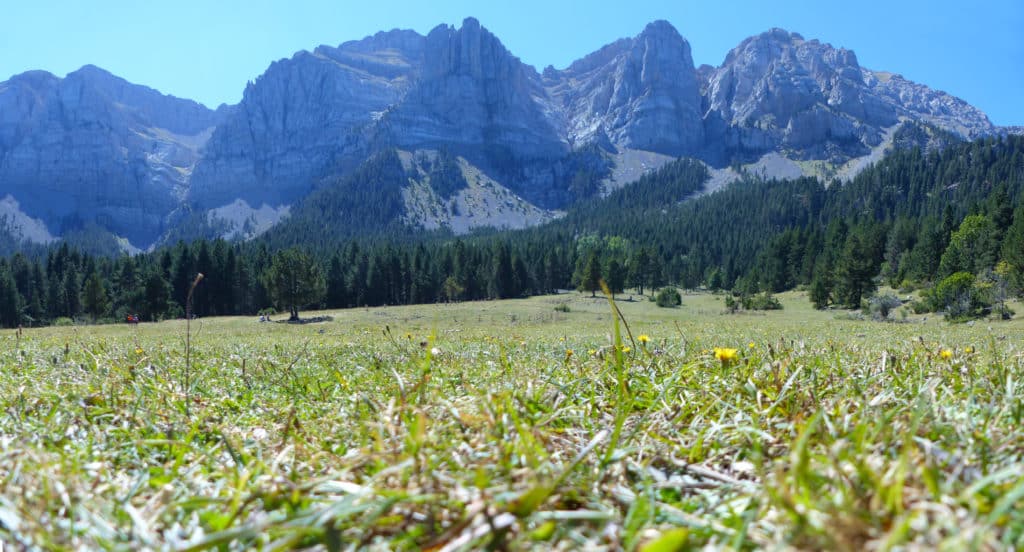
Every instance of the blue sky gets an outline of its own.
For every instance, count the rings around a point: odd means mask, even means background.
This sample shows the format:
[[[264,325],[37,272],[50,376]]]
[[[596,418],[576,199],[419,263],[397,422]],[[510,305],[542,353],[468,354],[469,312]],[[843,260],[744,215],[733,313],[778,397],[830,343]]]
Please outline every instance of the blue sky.
[[[392,28],[410,28],[424,34],[440,23],[458,25],[467,15],[476,17],[524,61],[540,69],[550,64],[559,68],[613,40],[637,34],[653,19],[667,19],[691,42],[695,63],[720,64],[728,51],[746,37],[776,26],[855,51],[862,66],[899,73],[908,78],[959,96],[986,112],[995,124],[1024,126],[1024,1],[864,0],[855,2],[805,1],[588,0],[451,1],[433,0],[332,0],[180,0],[174,1],[128,0],[4,0],[0,30],[0,80],[29,69],[43,69],[61,76],[87,63],[95,64],[129,80],[212,106],[239,101],[246,82],[259,76],[272,61],[321,44],[336,44]]]

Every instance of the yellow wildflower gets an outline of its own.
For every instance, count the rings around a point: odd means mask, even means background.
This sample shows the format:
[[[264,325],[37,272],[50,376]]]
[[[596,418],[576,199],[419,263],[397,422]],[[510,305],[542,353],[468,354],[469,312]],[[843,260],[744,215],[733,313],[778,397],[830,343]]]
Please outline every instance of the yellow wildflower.
[[[948,360],[952,358],[953,354],[951,350],[949,349],[942,349],[939,354],[940,358],[944,360]]]
[[[714,354],[715,358],[724,364],[728,364],[737,358],[738,350],[734,348],[726,348],[714,347]]]
[[[645,344],[649,342],[650,340],[649,336],[645,334],[640,334],[637,339],[641,344]]]
[[[974,352],[974,348],[972,346],[968,346],[964,348],[964,353],[968,354],[972,354]]]
[[[572,349],[567,349],[565,353],[566,355],[566,360],[568,360],[572,357],[574,353]]]
[[[143,354],[144,351],[143,350],[141,347],[137,347],[135,348],[135,352],[138,356],[139,355]]]
[[[748,346],[750,349],[754,349],[756,345],[755,344],[754,342],[749,342]]]
[[[624,353],[629,353],[631,350],[632,349],[628,346],[622,346],[621,350],[623,354]]]

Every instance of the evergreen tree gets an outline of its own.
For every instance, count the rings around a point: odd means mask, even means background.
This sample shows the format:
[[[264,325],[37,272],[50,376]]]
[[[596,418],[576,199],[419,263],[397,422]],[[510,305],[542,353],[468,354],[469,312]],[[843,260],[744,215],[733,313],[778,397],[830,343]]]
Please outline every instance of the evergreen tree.
[[[637,288],[639,294],[643,296],[645,286],[649,279],[650,267],[650,256],[646,248],[640,248],[634,254],[630,261],[628,279],[629,284]]]
[[[340,308],[348,306],[349,300],[347,282],[347,275],[342,263],[341,257],[338,254],[332,255],[328,266],[327,277],[326,306],[329,308]]]
[[[17,286],[12,274],[7,264],[0,261],[0,326],[11,328],[16,327],[21,323],[21,298],[17,290]]]
[[[860,308],[862,298],[874,291],[875,287],[873,277],[876,271],[873,265],[869,247],[862,232],[856,231],[849,234],[841,256],[836,267],[835,288],[836,299],[848,308]]]
[[[171,293],[171,286],[164,277],[161,269],[149,269],[144,277],[140,305],[140,315],[144,320],[157,321],[168,312]]]
[[[69,269],[65,274],[62,284],[62,290],[61,295],[64,301],[63,310],[63,315],[69,317],[74,317],[81,311],[80,292],[80,282],[77,270]]]
[[[809,298],[816,309],[823,309],[828,306],[831,298],[830,282],[827,276],[827,271],[823,270],[815,274],[812,280],[809,291]]]
[[[174,259],[173,268],[173,277],[171,282],[172,288],[172,300],[177,303],[183,313],[185,312],[186,304],[186,299],[197,272],[192,254],[189,246],[183,243],[179,243],[177,247],[177,253]]]
[[[500,240],[495,246],[493,253],[493,258],[490,284],[489,285],[489,296],[495,299],[512,298],[515,294],[513,276],[513,269],[511,255],[507,244]]]
[[[81,301],[84,311],[91,316],[93,321],[104,314],[107,310],[109,306],[109,300],[106,288],[103,281],[98,272],[94,270],[87,279],[83,288]]]
[[[606,282],[613,297],[618,293],[621,293],[624,289],[626,277],[626,272],[624,268],[617,259],[613,258],[608,261],[606,272],[607,276]]]
[[[326,284],[320,267],[308,254],[297,248],[291,248],[275,254],[267,271],[264,276],[266,286],[275,302],[289,311],[291,320],[299,320],[299,309],[319,301],[325,292]]]
[[[533,279],[525,263],[522,258],[517,255],[512,258],[512,269],[513,297],[521,297],[532,292],[533,284]]]
[[[965,218],[956,231],[952,234],[948,246],[942,256],[939,266],[940,277],[946,277],[957,272],[968,272],[974,274],[980,274],[983,270],[993,268],[998,258],[999,248],[997,237],[998,229],[991,219],[983,215],[972,215]]]
[[[1020,205],[1015,211],[1010,225],[1003,240],[1001,251],[1001,258],[1006,264],[1006,277],[1009,281],[1010,287],[1018,293],[1024,293],[1024,205]]]
[[[601,273],[601,265],[596,252],[591,252],[586,263],[578,289],[583,292],[590,291],[592,297],[595,297],[596,290],[600,289]]]

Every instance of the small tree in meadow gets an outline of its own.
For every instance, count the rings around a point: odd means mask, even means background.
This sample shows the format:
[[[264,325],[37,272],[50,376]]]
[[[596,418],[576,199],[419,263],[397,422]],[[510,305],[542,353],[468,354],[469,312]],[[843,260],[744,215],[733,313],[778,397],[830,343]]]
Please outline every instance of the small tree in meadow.
[[[274,302],[280,306],[288,309],[291,321],[299,320],[299,308],[307,306],[320,300],[326,292],[326,285],[323,273],[319,266],[308,254],[297,248],[291,248],[275,254],[267,271],[264,275],[264,283]]]
[[[590,291],[594,298],[596,290],[600,289],[601,273],[601,266],[596,254],[591,253],[585,266],[579,286],[579,291]]]
[[[624,266],[617,260],[613,258],[608,262],[607,269],[607,280],[606,282],[613,297],[618,293],[622,292],[624,288],[627,274]]]

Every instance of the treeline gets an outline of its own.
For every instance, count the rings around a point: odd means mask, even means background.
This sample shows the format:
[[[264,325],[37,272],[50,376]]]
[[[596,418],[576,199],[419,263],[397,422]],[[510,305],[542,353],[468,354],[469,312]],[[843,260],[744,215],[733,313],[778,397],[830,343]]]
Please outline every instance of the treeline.
[[[300,226],[284,225],[253,242],[196,241],[133,257],[95,257],[65,244],[36,256],[17,254],[0,261],[0,324],[8,326],[52,323],[61,319],[122,319],[129,313],[151,320],[184,315],[188,287],[199,271],[206,276],[195,292],[194,311],[199,316],[257,313],[279,301],[266,280],[276,252],[302,242],[311,253],[324,280],[323,293],[307,305],[333,308],[520,297],[568,288],[592,290],[597,275],[616,291],[635,287],[640,294],[667,284],[729,290],[745,296],[805,286],[817,306],[860,307],[882,282],[898,288],[926,288],[922,309],[960,309],[967,316],[986,312],[985,306],[1024,289],[1024,209],[1018,207],[1024,185],[1024,137],[981,140],[928,153],[917,149],[895,152],[848,183],[823,183],[813,177],[781,181],[747,178],[715,193],[694,198],[709,177],[702,163],[681,159],[604,198],[581,201],[558,221],[532,229],[455,238],[435,234],[415,241],[410,231],[386,224],[373,239],[356,238],[355,222],[338,220],[312,235]],[[356,176],[320,193],[303,207],[327,214],[361,201],[359,178],[383,184],[376,192],[365,191],[375,203],[361,223],[389,220],[403,176],[396,158],[383,156]]]

